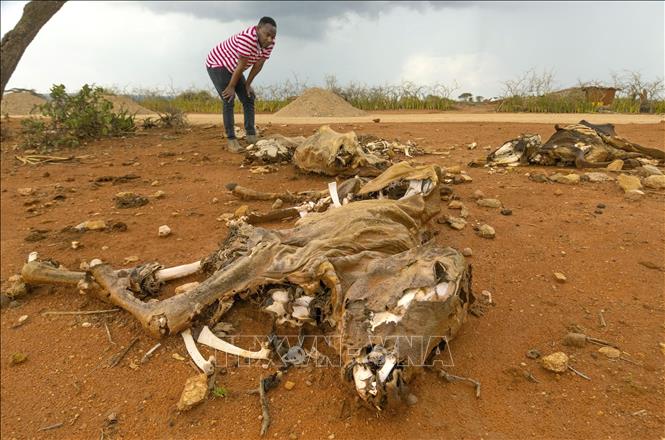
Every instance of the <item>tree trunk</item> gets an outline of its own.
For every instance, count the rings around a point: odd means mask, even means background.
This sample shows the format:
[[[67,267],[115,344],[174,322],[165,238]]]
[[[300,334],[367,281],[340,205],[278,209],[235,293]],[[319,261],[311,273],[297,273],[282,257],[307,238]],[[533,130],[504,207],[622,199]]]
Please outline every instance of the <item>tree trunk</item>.
[[[13,29],[5,34],[0,44],[0,72],[1,82],[0,97],[4,92],[5,88],[24,52],[40,30],[59,9],[64,5],[65,1],[41,1],[33,0],[26,4],[23,11],[22,17]]]

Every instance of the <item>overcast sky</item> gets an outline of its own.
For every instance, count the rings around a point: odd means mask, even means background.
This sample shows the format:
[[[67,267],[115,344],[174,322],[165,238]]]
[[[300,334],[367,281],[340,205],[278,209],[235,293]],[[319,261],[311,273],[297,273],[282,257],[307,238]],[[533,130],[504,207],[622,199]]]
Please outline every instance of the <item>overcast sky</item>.
[[[259,86],[279,83],[296,78],[310,85],[322,85],[325,75],[333,74],[342,85],[352,81],[371,85],[394,84],[407,80],[422,84],[459,84],[455,95],[466,92],[488,97],[502,94],[504,81],[513,79],[529,69],[552,70],[558,87],[574,86],[580,80],[609,80],[611,73],[626,69],[640,72],[648,79],[663,77],[665,69],[665,2],[659,2],[227,2],[96,2],[70,1],[45,25],[24,54],[7,87],[28,88],[47,93],[53,83],[62,83],[71,91],[86,83],[116,87],[127,92],[139,88],[208,89],[212,87],[204,66],[205,57],[213,46],[235,33],[255,23],[264,15],[272,16],[278,24],[276,49],[255,82]],[[11,30],[19,19],[25,2],[1,1],[1,35]]]

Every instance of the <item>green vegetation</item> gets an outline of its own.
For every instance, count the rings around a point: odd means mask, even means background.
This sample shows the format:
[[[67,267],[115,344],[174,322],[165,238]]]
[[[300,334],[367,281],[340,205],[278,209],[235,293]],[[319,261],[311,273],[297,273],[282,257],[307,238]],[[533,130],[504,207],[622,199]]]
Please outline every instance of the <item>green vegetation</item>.
[[[50,94],[50,100],[44,104],[36,107],[44,118],[37,118],[33,117],[22,121],[23,147],[45,150],[66,146],[75,147],[86,141],[106,137],[120,136],[135,132],[134,116],[125,111],[114,112],[112,103],[103,97],[104,90],[100,88],[94,88],[85,84],[77,94],[71,95],[67,94],[64,85],[53,85]]]

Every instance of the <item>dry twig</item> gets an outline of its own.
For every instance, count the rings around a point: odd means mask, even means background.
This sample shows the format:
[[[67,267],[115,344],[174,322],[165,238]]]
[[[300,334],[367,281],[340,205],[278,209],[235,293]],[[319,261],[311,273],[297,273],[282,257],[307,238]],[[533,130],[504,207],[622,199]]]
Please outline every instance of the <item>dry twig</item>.
[[[108,367],[111,368],[116,366],[125,356],[129,351],[136,343],[139,339],[140,338],[136,337],[128,344],[128,346],[110,358],[108,362]]]

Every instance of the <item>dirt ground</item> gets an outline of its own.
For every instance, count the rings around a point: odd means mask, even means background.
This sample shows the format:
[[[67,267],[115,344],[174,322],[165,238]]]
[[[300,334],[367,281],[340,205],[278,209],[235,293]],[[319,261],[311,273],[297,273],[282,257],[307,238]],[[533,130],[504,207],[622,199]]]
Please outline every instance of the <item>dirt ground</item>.
[[[500,439],[613,439],[662,438],[665,428],[665,353],[659,344],[665,342],[665,194],[651,191],[640,202],[628,202],[615,182],[568,185],[532,182],[525,174],[537,168],[520,168],[504,174],[489,174],[485,168],[466,168],[467,162],[523,132],[535,132],[547,139],[554,131],[553,124],[490,122],[442,123],[376,123],[332,124],[334,130],[416,141],[428,151],[450,151],[450,156],[426,155],[413,158],[414,162],[464,166],[474,182],[454,186],[455,193],[470,209],[470,224],[460,232],[432,221],[438,244],[473,249],[473,289],[491,292],[495,305],[481,318],[471,316],[450,346],[454,364],[449,373],[475,378],[483,385],[479,399],[467,383],[447,383],[426,370],[410,385],[418,403],[376,412],[357,405],[350,390],[340,385],[338,368],[292,368],[285,377],[296,384],[291,391],[282,387],[268,392],[272,422],[266,438],[366,439],[411,438]],[[223,150],[222,127],[195,126],[186,134],[155,130],[140,136],[100,141],[66,154],[91,155],[77,163],[26,166],[14,159],[16,138],[3,142],[1,169],[1,280],[19,272],[29,252],[36,251],[76,270],[81,262],[99,258],[121,268],[126,257],[137,256],[140,263],[156,260],[167,266],[191,262],[211,253],[225,236],[227,227],[216,218],[241,206],[223,187],[228,181],[268,191],[324,189],[330,178],[299,174],[290,164],[268,175],[254,175],[241,166],[242,157]],[[106,309],[110,306],[66,288],[39,288],[0,312],[1,421],[0,432],[2,439],[259,438],[261,408],[258,397],[247,392],[275,367],[229,366],[217,382],[228,390],[227,397],[211,399],[186,414],[174,410],[186,379],[194,374],[193,367],[172,355],[188,356],[178,336],[168,338],[145,365],[139,361],[156,342],[125,312],[83,316],[42,316],[42,311]],[[665,149],[665,122],[617,125],[617,132],[633,142]],[[581,328],[590,336],[618,343],[626,360],[610,359],[599,353],[596,344],[577,349],[560,344],[567,331]],[[227,318],[241,334],[266,334],[267,320],[246,303],[231,309]],[[571,365],[590,378],[548,372],[525,354],[532,348],[545,355],[560,350],[571,356]],[[161,189],[166,195],[138,209],[115,209],[112,198],[119,191],[132,191],[148,196]],[[125,232],[89,232],[77,234],[61,230],[89,219],[126,223]],[[506,217],[494,209],[477,207],[471,196],[476,189],[501,200],[513,213]],[[266,132],[291,135],[312,133],[316,126],[273,123]],[[106,361],[136,337],[140,338],[117,367],[107,368]],[[94,185],[95,178],[131,174],[141,176],[126,183]],[[488,223],[496,229],[496,239],[482,239],[471,229],[474,223]],[[14,353],[28,354],[27,362],[11,366],[9,360]],[[160,239],[156,231],[165,223],[174,234]],[[42,231],[43,240],[32,242],[24,240],[35,230]],[[266,211],[271,202],[249,202],[251,208]],[[562,284],[554,281],[553,272],[563,272],[568,280]],[[33,195],[20,196],[18,188],[33,187]],[[23,314],[29,317],[23,325],[13,328]],[[78,240],[83,246],[74,251],[69,243]],[[117,422],[109,426],[108,415],[115,414]],[[465,148],[471,142],[479,143],[475,151]],[[284,229],[293,223],[266,225]],[[524,378],[530,371],[537,383]],[[606,326],[599,323],[602,310]],[[442,214],[449,212],[442,201]]]

